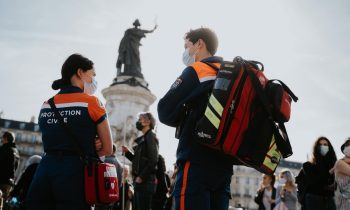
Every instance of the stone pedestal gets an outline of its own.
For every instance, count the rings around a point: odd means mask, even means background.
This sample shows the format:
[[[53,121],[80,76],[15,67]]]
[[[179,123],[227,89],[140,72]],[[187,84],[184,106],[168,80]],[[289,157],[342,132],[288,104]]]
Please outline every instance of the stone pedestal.
[[[112,85],[102,90],[102,94],[106,100],[106,107],[111,128],[113,139],[117,146],[118,156],[121,154],[120,146],[124,144],[130,148],[132,147],[132,142],[138,135],[135,124],[137,120],[137,113],[148,111],[150,106],[156,99],[155,95],[154,95],[148,90],[148,86],[147,82],[143,79],[137,77],[127,76],[118,76],[114,81]],[[125,143],[123,143],[125,134]]]

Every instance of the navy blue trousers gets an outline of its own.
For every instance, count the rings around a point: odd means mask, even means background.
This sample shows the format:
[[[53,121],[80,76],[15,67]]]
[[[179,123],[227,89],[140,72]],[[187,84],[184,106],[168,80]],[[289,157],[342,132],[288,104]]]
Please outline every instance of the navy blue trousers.
[[[84,185],[83,164],[78,156],[45,155],[39,165],[30,187],[25,204],[27,210],[86,210],[90,209],[89,205],[85,202]]]
[[[178,170],[175,183],[175,188],[173,193],[175,198],[175,210],[227,210],[229,205],[230,193],[230,185],[232,173],[232,168],[228,170],[219,171],[214,168],[216,167],[205,167],[197,164],[193,164],[188,161],[184,163],[178,163]]]

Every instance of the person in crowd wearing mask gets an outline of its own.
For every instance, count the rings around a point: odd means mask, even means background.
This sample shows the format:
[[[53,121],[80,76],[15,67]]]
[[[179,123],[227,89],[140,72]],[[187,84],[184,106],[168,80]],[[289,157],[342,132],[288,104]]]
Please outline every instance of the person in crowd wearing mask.
[[[297,208],[296,203],[297,205],[297,190],[294,177],[291,171],[287,169],[282,169],[279,175],[279,185],[277,188],[276,206],[275,206],[274,210],[296,210]]]
[[[136,128],[144,134],[136,139],[135,140],[136,146],[133,148],[134,152],[133,154],[126,146],[122,146],[122,149],[126,156],[132,163],[132,174],[134,181],[134,206],[133,206],[135,210],[151,210],[152,197],[156,190],[157,181],[156,178],[156,167],[158,160],[158,151],[159,147],[158,139],[153,131],[155,124],[155,120],[153,116],[149,111],[145,113],[141,113],[136,124]]]
[[[259,207],[258,210],[271,210],[275,207],[276,189],[274,186],[275,182],[275,175],[273,174],[274,175],[263,174],[262,177],[262,182],[260,186],[254,199],[255,203],[257,203]]]
[[[87,157],[107,156],[112,154],[112,140],[110,128],[105,109],[102,103],[93,95],[98,87],[95,78],[96,74],[93,62],[87,58],[79,54],[71,54],[63,64],[61,71],[62,78],[54,81],[51,87],[55,90],[61,89],[53,98],[53,101],[64,122],[74,135],[78,142],[76,142],[63,126],[55,115],[54,110],[47,101],[41,107],[38,123],[42,134],[42,140],[45,154],[42,159],[37,169],[27,196],[26,205],[26,210],[46,210],[50,209],[63,210],[86,210],[91,207],[85,202],[84,181],[84,165],[79,152],[81,149]],[[98,142],[96,143],[96,136],[98,136]]]
[[[199,28],[185,33],[184,44],[183,62],[186,66],[181,75],[178,77],[164,97],[159,100],[158,107],[158,113],[160,121],[168,126],[177,127],[176,135],[179,140],[176,156],[177,160],[178,172],[174,192],[176,210],[182,209],[201,210],[227,210],[230,197],[230,187],[231,177],[233,173],[233,164],[232,159],[225,156],[210,148],[204,146],[196,142],[193,135],[196,123],[203,115],[208,101],[208,96],[217,74],[217,70],[223,60],[221,57],[214,56],[217,50],[218,44],[218,39],[215,33],[209,28]]]
[[[1,147],[0,145],[0,170],[1,168],[0,177],[0,210],[4,209],[5,202],[8,198],[12,187],[14,183],[14,177],[16,169],[18,168],[19,162],[20,156],[19,158],[19,153],[16,147],[14,134],[11,132],[7,131],[3,133],[1,141],[2,145]]]
[[[344,156],[342,159],[338,160],[335,164],[334,170],[335,174],[335,179],[341,195],[338,209],[341,210],[349,210],[350,208],[350,138],[348,138],[341,147],[341,151],[343,152]]]
[[[132,209],[132,201],[134,194],[134,190],[128,179],[129,171],[129,167],[128,165],[124,165],[123,170],[123,178],[121,181],[122,185],[120,189],[119,190],[120,194],[120,198],[116,205],[114,206],[113,210],[129,210]],[[123,200],[124,198],[124,202],[123,204]],[[124,205],[124,209],[123,208]]]
[[[315,141],[313,148],[313,155],[311,161],[305,162],[303,165],[303,169],[305,176],[305,183],[306,187],[303,208],[306,210],[314,210],[318,209],[327,210],[336,210],[335,200],[334,202],[335,180],[333,172],[332,174],[332,169],[337,159],[335,152],[331,143],[326,137],[322,136]]]
[[[28,190],[33,178],[37,168],[42,158],[42,157],[38,155],[34,155],[30,157],[29,157],[25,165],[25,169],[21,176],[10,195],[12,197],[12,201],[14,205],[19,207],[18,209],[22,210],[26,209],[24,203]]]

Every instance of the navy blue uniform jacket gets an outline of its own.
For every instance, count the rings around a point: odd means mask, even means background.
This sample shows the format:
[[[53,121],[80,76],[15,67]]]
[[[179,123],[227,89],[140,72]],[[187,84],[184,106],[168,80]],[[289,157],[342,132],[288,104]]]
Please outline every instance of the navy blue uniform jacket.
[[[159,120],[166,125],[174,127],[180,126],[179,142],[177,150],[177,161],[189,161],[196,164],[207,166],[212,170],[227,170],[232,171],[232,160],[214,150],[199,144],[194,140],[193,136],[195,125],[204,112],[208,101],[208,97],[217,73],[211,66],[211,73],[196,71],[192,66],[188,66],[177,79],[163,98],[159,100],[158,109]],[[202,62],[217,63],[221,63],[223,58],[214,56],[202,60]]]

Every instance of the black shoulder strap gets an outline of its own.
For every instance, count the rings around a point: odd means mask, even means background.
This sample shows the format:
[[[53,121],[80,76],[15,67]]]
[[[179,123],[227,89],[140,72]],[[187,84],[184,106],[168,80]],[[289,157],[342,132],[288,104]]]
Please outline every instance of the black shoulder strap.
[[[213,63],[207,62],[203,62],[202,60],[202,63],[204,63],[213,68],[214,70],[219,71],[219,68],[215,65]]]
[[[64,121],[62,117],[59,113],[57,108],[54,102],[54,97],[53,97],[49,99],[48,102],[51,108],[53,109],[54,113],[60,124],[71,138],[72,138],[78,149],[79,154],[83,159],[85,156],[84,150],[81,147],[78,140],[75,135],[72,131]]]

